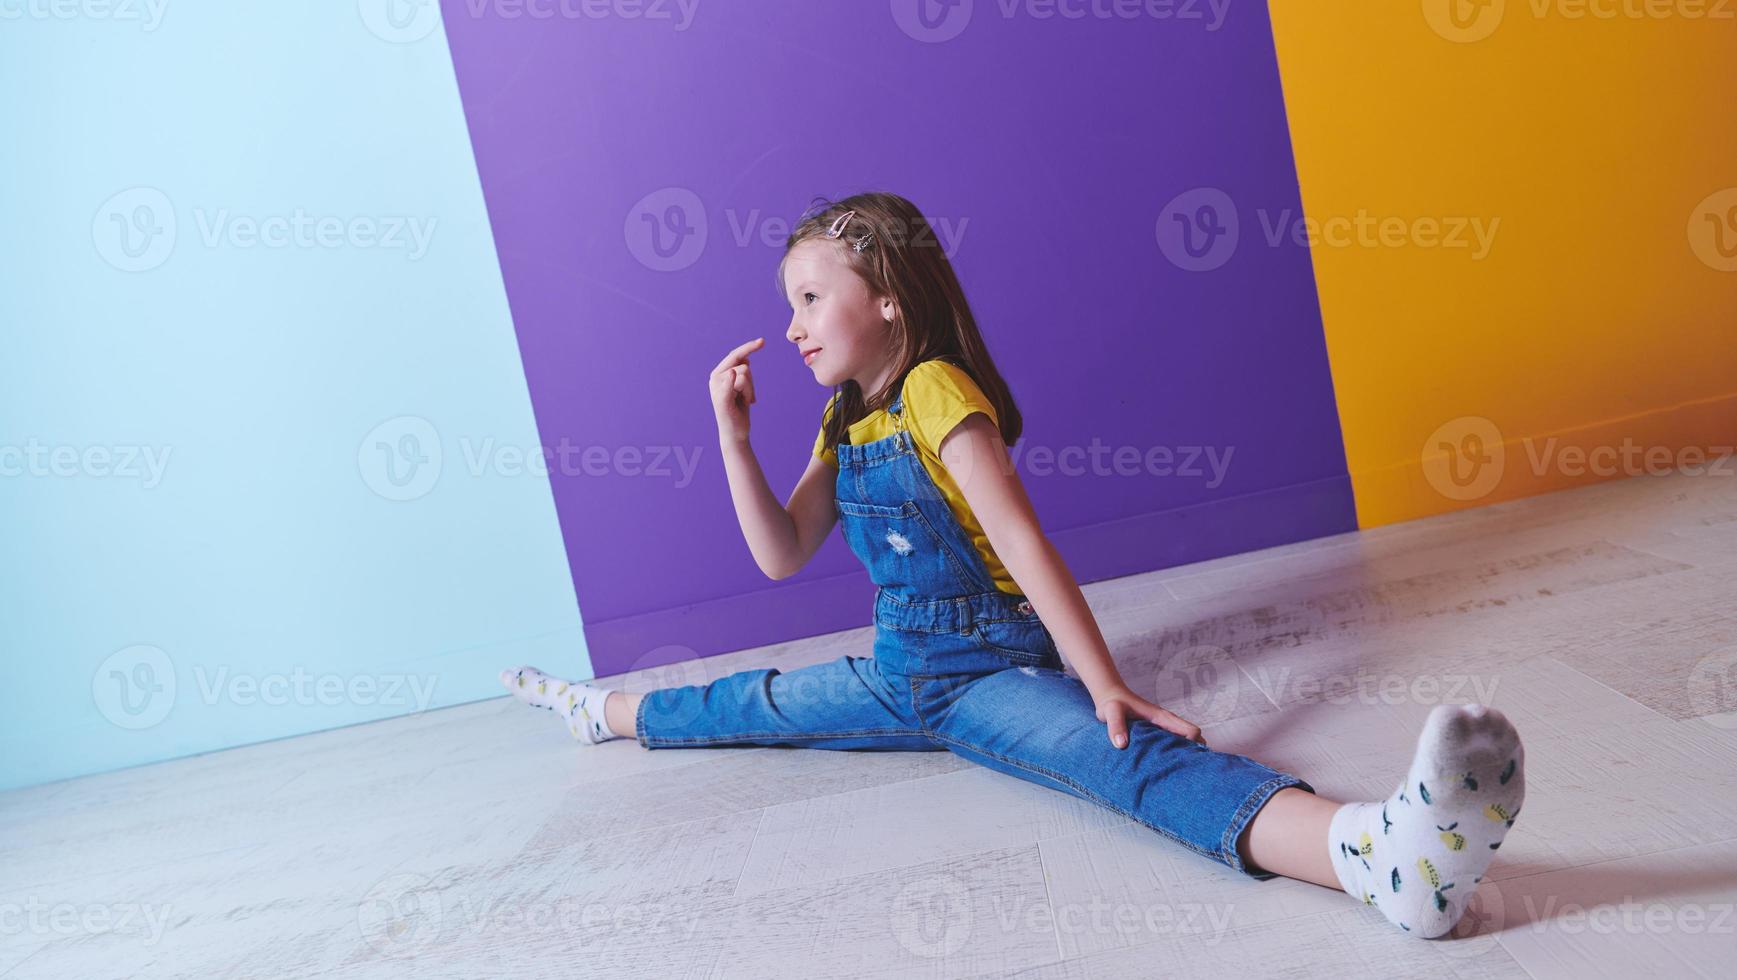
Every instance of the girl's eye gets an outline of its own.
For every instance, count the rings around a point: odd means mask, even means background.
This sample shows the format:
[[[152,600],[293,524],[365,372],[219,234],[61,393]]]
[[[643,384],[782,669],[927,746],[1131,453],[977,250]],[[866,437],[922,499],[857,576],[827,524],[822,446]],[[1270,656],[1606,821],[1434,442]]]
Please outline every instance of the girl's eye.
[[[805,301],[806,300],[817,298],[816,294],[809,292],[804,294]]]

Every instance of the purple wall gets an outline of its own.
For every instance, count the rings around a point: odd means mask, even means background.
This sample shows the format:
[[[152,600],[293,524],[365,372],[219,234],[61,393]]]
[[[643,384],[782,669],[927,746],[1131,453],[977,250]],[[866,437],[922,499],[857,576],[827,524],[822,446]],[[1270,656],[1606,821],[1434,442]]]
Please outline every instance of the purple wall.
[[[739,532],[720,460],[705,376],[731,347],[760,335],[752,443],[780,500],[805,468],[826,396],[783,337],[791,315],[774,284],[783,233],[812,197],[884,188],[906,195],[952,233],[942,237],[1028,425],[1015,454],[1042,523],[1083,582],[1352,529],[1355,520],[1307,250],[1263,247],[1252,209],[1301,211],[1265,5],[1183,5],[1206,18],[1039,18],[1043,5],[961,4],[933,31],[916,18],[916,2],[698,3],[688,24],[679,5],[571,6],[575,17],[514,15],[561,7],[449,0],[442,7],[543,444],[569,453],[550,475],[593,662],[599,675],[868,624],[873,587],[836,532],[805,571],[780,583],[760,575]],[[1219,190],[1242,210],[1241,248],[1229,240],[1198,263],[1176,250],[1176,197],[1201,186]],[[1164,449],[1181,465],[1192,447],[1206,447],[1192,474],[1165,472]],[[1071,475],[1034,452],[1086,452]],[[626,15],[663,8],[672,20]]]

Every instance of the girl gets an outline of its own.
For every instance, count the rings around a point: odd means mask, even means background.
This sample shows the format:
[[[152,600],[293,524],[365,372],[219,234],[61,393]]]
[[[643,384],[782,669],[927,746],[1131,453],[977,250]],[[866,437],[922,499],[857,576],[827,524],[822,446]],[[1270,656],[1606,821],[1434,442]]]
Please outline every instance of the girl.
[[[988,352],[951,266],[917,207],[895,194],[869,193],[830,203],[801,222],[788,238],[777,281],[794,312],[785,335],[821,384],[834,388],[808,468],[784,506],[772,495],[749,443],[748,408],[757,401],[748,362],[764,337],[731,350],[710,375],[711,394],[731,493],[750,551],[768,577],[782,579],[804,567],[836,522],[876,584],[874,657],[848,657],[792,671],[745,670],[705,684],[633,694],[553,678],[531,666],[502,672],[501,680],[521,701],[560,711],[576,738],[590,744],[632,732],[644,748],[775,745],[845,750],[952,751],[982,765],[1110,808],[1179,844],[1258,880],[1282,875],[1344,890],[1414,935],[1433,938],[1451,930],[1522,805],[1525,755],[1515,729],[1500,712],[1479,705],[1435,707],[1425,723],[1409,773],[1385,801],[1343,803],[1322,798],[1303,779],[1207,746],[1197,726],[1138,695],[1120,676],[1080,588],[1040,527],[1006,450],[1021,435],[1022,419]]]

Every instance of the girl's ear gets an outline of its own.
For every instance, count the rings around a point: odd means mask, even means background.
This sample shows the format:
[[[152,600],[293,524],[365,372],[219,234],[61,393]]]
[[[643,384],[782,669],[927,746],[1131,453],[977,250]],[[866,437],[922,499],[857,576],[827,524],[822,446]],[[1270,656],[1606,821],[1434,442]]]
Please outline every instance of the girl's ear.
[[[884,320],[890,323],[895,319],[897,309],[895,301],[890,297],[884,297],[881,303],[881,313]]]

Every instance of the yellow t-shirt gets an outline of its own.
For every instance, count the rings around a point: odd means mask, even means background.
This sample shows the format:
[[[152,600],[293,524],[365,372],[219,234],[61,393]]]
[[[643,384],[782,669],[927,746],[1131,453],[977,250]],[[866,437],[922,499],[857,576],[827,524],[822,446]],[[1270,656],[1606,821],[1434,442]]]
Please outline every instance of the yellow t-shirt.
[[[946,360],[932,359],[918,364],[907,374],[902,390],[907,426],[924,467],[941,492],[959,525],[968,535],[998,590],[1017,595],[1022,592],[993,550],[985,533],[937,451],[948,432],[970,415],[981,411],[999,426],[999,420],[992,403],[966,371]],[[849,427],[847,439],[853,445],[861,445],[893,435],[897,431],[887,410],[875,410]],[[823,423],[812,454],[837,467],[836,449],[826,444],[824,421],[833,404],[830,399],[822,415]]]

